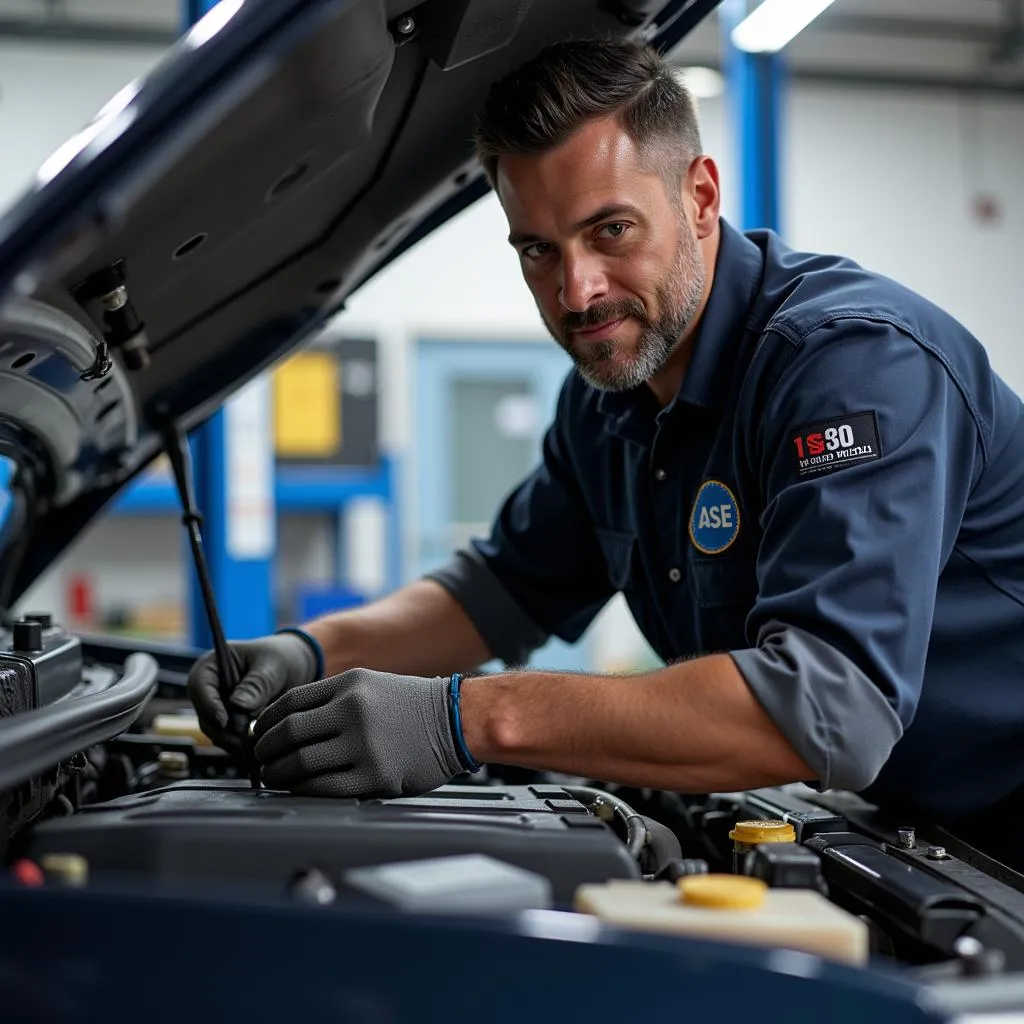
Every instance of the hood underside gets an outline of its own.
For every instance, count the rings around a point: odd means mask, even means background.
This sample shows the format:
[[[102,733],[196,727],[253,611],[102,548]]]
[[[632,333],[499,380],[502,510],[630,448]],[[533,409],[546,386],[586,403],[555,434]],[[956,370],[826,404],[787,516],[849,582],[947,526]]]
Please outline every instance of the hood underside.
[[[345,298],[381,267],[487,191],[470,147],[473,118],[492,82],[551,42],[568,38],[634,36],[668,49],[716,6],[718,0],[240,0],[224,0],[144,79],[128,87],[41,169],[35,188],[0,221],[0,452],[33,465],[39,514],[5,589],[7,600],[15,600],[115,494],[158,453],[167,424],[191,430],[244,383],[292,350],[343,306]]]

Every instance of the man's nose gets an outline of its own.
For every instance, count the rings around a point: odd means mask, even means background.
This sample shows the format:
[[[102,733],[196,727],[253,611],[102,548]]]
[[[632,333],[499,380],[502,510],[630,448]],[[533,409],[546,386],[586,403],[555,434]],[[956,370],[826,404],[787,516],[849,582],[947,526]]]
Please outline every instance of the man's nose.
[[[563,308],[570,312],[582,313],[597,299],[607,293],[607,279],[596,259],[565,254],[561,266],[561,285],[559,293],[559,301]]]

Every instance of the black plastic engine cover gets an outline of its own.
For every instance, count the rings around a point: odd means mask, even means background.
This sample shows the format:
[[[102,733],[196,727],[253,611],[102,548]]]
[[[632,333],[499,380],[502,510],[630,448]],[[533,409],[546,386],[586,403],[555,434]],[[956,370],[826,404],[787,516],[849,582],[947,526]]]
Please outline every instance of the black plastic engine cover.
[[[190,781],[84,808],[73,816],[46,821],[34,830],[25,855],[35,858],[47,853],[76,853],[88,860],[92,878],[123,878],[166,886],[227,882],[283,892],[296,872],[315,867],[337,880],[348,868],[473,852],[486,854],[549,878],[556,904],[568,905],[577,886],[613,878],[640,878],[640,870],[615,832],[558,787],[447,786],[423,797],[367,801],[303,798],[272,790],[253,790],[244,782]]]

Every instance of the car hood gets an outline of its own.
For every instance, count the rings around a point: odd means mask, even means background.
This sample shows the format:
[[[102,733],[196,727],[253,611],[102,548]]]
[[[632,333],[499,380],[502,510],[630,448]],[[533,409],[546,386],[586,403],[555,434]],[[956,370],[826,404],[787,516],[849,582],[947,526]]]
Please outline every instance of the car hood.
[[[629,36],[671,47],[717,4],[716,0],[222,0],[145,78],[129,85],[41,167],[33,187],[0,221],[0,451],[21,469],[21,515],[8,518],[0,554],[4,603],[15,600],[120,489],[159,453],[168,426],[189,430],[210,415],[231,393],[293,349],[341,308],[349,295],[388,262],[487,191],[471,148],[472,120],[491,82],[550,42],[570,37]]]

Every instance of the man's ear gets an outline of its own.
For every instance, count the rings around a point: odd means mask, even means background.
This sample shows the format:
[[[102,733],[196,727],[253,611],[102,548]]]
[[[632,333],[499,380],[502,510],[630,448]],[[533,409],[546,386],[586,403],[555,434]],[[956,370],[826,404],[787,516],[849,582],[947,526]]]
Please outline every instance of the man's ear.
[[[715,162],[710,156],[700,155],[692,162],[683,183],[684,200],[690,210],[697,239],[701,240],[711,235],[718,224],[721,200],[719,181],[719,172]]]

